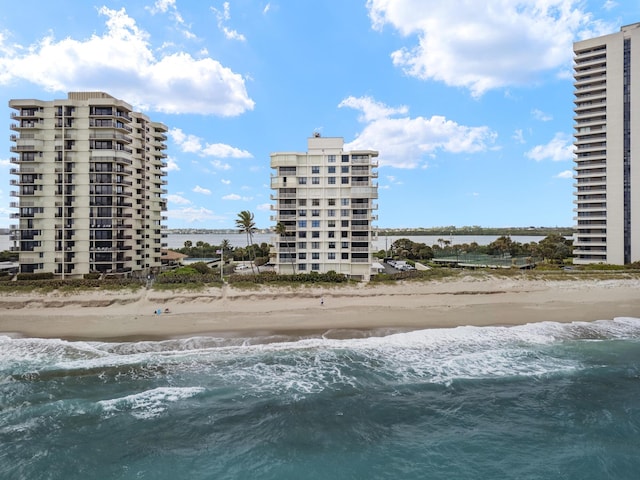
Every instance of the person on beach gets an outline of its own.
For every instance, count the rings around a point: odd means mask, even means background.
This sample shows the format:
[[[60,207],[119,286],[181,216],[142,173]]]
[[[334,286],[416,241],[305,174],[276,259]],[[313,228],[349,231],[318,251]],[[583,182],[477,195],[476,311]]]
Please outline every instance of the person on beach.
[[[320,305],[323,306],[324,304],[324,299],[322,296],[320,300]]]

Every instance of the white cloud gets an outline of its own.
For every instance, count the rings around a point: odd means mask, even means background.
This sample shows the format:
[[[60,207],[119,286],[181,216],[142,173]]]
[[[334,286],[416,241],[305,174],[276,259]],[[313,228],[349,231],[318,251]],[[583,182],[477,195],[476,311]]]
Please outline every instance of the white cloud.
[[[231,180],[225,179],[221,179],[221,183],[223,183],[225,185],[229,185],[231,184]]]
[[[531,113],[534,119],[539,120],[545,122],[553,120],[553,116],[549,114],[547,114],[538,109],[532,109]]]
[[[201,143],[201,139],[194,135],[188,134],[190,135],[185,134],[181,129],[177,128],[173,128],[168,132],[171,137],[176,144],[180,147],[181,151],[188,153],[196,153],[200,152],[202,148]]]
[[[227,163],[223,162],[219,160],[211,160],[210,163],[216,170],[229,170],[231,169],[231,165]]]
[[[224,2],[223,7],[223,11],[219,10],[214,7],[210,7],[212,12],[216,15],[218,28],[222,31],[226,38],[230,40],[247,41],[244,35],[239,33],[235,30],[229,28],[224,24],[229,21],[231,17],[230,14],[230,6],[229,2]]]
[[[230,194],[222,197],[223,200],[238,201],[248,201],[252,200],[252,197],[245,197],[235,194]]]
[[[526,142],[523,135],[523,130],[521,129],[516,129],[512,137],[516,142],[522,144],[526,143]]]
[[[385,177],[390,184],[398,185],[402,185],[403,183],[402,181],[398,180],[395,176],[389,175]]]
[[[263,10],[263,14],[267,14],[270,10],[271,8],[271,4],[269,3],[267,3],[264,8]]]
[[[152,7],[147,7],[145,8],[151,12],[151,14],[155,14],[160,12],[165,13],[171,8],[175,9],[175,0],[157,0]]]
[[[171,171],[180,171],[179,165],[177,163],[175,159],[169,156],[167,158],[167,164],[166,171],[170,172]]]
[[[169,113],[192,113],[234,116],[253,109],[255,102],[248,97],[243,77],[211,58],[194,59],[189,53],[181,52],[155,57],[150,42],[150,35],[138,27],[134,19],[128,16],[124,8],[117,11],[102,7],[97,11],[106,17],[106,31],[102,36],[95,34],[84,40],[68,38],[58,41],[51,35],[28,47],[4,45],[4,37],[0,37],[0,85],[25,81],[33,83],[50,91],[103,90],[128,101],[140,108]]]
[[[604,6],[603,4],[603,9],[607,10],[611,10],[619,5],[618,4],[616,1],[610,0],[606,0]]]
[[[212,211],[202,207],[187,207],[185,208],[168,210],[167,215],[172,219],[184,221],[189,223],[200,222],[208,222],[214,220],[225,220],[225,216],[215,215]]]
[[[339,105],[339,107],[349,107],[361,111],[362,115],[359,117],[359,121],[364,122],[368,122],[391,116],[397,114],[404,114],[408,113],[408,109],[405,105],[398,108],[391,108],[380,102],[375,101],[370,97],[356,97],[350,96],[342,101]]]
[[[571,170],[565,170],[556,175],[555,178],[568,179],[572,179],[574,174],[575,173]]]
[[[583,7],[584,3],[578,0],[501,0],[430,2],[419,0],[367,0],[367,7],[374,28],[381,30],[387,23],[406,37],[418,38],[416,45],[403,47],[391,54],[392,62],[411,76],[443,82],[447,85],[468,88],[476,98],[489,90],[514,85],[529,84],[537,80],[542,72],[551,71],[556,72],[570,65],[572,58],[572,43],[577,36],[590,34],[593,30],[602,28]]]
[[[351,107],[362,111],[361,121],[369,120],[360,134],[344,147],[352,150],[363,149],[380,150],[381,156],[380,164],[403,168],[416,168],[422,164],[424,156],[440,150],[451,153],[473,153],[485,151],[495,141],[496,135],[487,126],[471,127],[458,124],[441,116],[434,116],[430,118],[414,117],[389,118],[393,114],[406,114],[406,107],[390,108],[368,97],[355,98],[350,97],[340,102],[339,107]]]
[[[186,205],[191,204],[191,201],[187,199],[180,195],[173,194],[169,194],[168,196],[167,194],[167,200],[171,203],[173,203],[181,205]]]
[[[195,153],[202,157],[207,156],[219,158],[254,158],[250,152],[243,150],[224,144],[219,143],[211,144],[205,142],[205,146],[203,148],[203,140],[198,136],[190,134],[186,134],[179,128],[173,128],[168,132],[172,139],[184,153]]]
[[[524,154],[535,161],[549,160],[556,161],[563,161],[572,160],[573,156],[573,146],[571,137],[559,131],[550,142],[544,145],[538,145]]]
[[[256,206],[256,209],[259,211],[267,211],[271,210],[271,208],[272,204],[268,203],[264,203]]]
[[[216,144],[207,144],[205,148],[201,151],[203,155],[215,157],[220,158],[252,158],[253,156],[248,151],[239,149],[225,144],[218,143]]]
[[[144,7],[153,15],[160,13],[168,13],[174,20],[186,38],[191,39],[196,39],[197,37],[194,33],[190,31],[190,27],[186,25],[184,19],[178,10],[174,0],[157,0],[152,7]]]
[[[212,192],[208,189],[201,187],[198,185],[196,185],[193,189],[192,191],[196,193],[200,193],[206,195],[210,195],[211,193]]]

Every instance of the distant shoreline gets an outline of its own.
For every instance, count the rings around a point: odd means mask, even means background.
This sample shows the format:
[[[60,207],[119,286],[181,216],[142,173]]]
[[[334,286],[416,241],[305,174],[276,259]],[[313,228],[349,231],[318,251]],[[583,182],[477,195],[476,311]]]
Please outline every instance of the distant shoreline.
[[[0,299],[0,333],[29,337],[106,340],[146,339],[150,340],[204,335],[227,336],[250,336],[280,333],[318,334],[330,331],[342,337],[360,336],[367,331],[377,332],[465,326],[514,325],[546,321],[561,322],[607,320],[619,317],[640,317],[640,281],[634,279],[598,280],[542,280],[465,277],[461,279],[425,283],[409,282],[392,285],[368,285],[328,288],[300,288],[264,287],[254,290],[235,289],[228,286],[197,292],[169,291],[112,292],[104,291],[62,296],[54,294],[9,294]],[[157,315],[155,310],[169,308],[171,313]]]

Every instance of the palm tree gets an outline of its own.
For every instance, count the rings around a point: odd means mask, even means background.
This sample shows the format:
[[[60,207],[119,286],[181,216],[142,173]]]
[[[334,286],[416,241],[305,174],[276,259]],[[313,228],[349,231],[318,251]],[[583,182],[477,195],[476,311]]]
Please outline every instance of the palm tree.
[[[287,249],[292,250],[288,239],[290,234],[290,233],[287,229],[285,224],[281,222],[278,222],[275,228],[276,234],[281,237],[283,236],[287,238]],[[293,274],[295,274],[295,256],[289,251],[289,257],[291,261]]]
[[[222,275],[224,271],[224,266],[225,260],[226,258],[228,262],[230,252],[232,251],[232,247],[228,239],[223,239],[219,247],[221,275]]]
[[[228,239],[223,239],[221,243],[220,248],[224,254],[225,253],[230,252],[232,249],[232,247]]]
[[[253,260],[251,263],[252,272],[254,271],[255,257],[255,252],[253,248],[253,235],[256,230],[254,219],[254,214],[251,212],[246,210],[240,212],[236,221],[236,227],[239,229],[240,233],[245,233],[247,241],[247,247],[253,255]],[[258,272],[259,274],[259,269],[256,264],[256,268],[258,268]]]

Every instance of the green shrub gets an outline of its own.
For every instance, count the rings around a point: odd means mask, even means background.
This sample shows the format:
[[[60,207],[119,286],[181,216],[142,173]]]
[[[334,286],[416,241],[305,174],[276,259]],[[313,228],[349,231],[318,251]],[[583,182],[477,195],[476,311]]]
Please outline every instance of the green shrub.
[[[55,278],[54,274],[51,272],[45,272],[43,273],[20,273],[16,276],[18,281],[33,280],[51,280]]]

